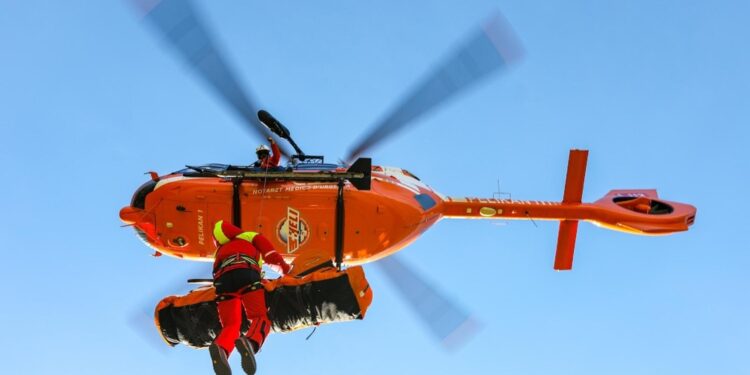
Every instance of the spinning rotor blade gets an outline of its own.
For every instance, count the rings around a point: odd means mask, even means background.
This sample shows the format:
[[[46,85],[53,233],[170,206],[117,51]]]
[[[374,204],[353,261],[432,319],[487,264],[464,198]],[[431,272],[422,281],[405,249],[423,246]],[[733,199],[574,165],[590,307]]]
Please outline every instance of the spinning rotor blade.
[[[218,49],[208,29],[201,22],[199,14],[188,0],[129,0],[144,13],[144,18],[148,20],[174,50],[179,57],[224,101],[239,115],[251,132],[265,139],[272,135],[257,118],[258,107],[254,99],[249,92],[244,91],[232,70]],[[280,147],[285,156],[290,155],[284,148]]]
[[[352,148],[347,159],[350,162],[370,148],[396,132],[414,123],[418,118],[449,99],[457,95],[494,72],[506,67],[520,58],[522,53],[520,44],[512,32],[510,27],[501,15],[497,14],[486,24],[443,61],[379,122],[374,125],[368,135]]]
[[[418,316],[427,326],[432,334],[448,349],[457,349],[465,343],[478,332],[480,326],[476,320],[433,287],[429,283],[400,260],[395,255],[391,255],[374,263],[380,265],[381,269]]]

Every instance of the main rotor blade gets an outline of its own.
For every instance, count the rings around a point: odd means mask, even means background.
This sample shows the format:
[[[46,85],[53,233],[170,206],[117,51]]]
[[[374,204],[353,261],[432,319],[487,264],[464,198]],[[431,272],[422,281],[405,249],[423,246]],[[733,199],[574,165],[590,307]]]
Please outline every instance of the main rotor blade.
[[[444,60],[401,101],[394,108],[390,113],[372,127],[369,133],[351,150],[347,160],[350,162],[373,146],[400,130],[414,123],[417,119],[437,106],[456,96],[494,72],[506,67],[520,58],[522,54],[521,45],[502,16],[498,13],[486,24],[473,34]]]
[[[217,47],[208,28],[204,26],[197,11],[189,0],[129,0],[144,13],[144,18],[148,20],[173,49],[180,58],[224,101],[236,112],[251,132],[264,139],[272,135],[257,118],[258,107],[252,95],[243,89],[229,65]],[[280,146],[285,156],[289,155],[286,149]]]
[[[395,255],[391,255],[376,262],[401,295],[420,319],[425,323],[432,334],[448,349],[456,349],[461,346],[477,333],[480,327],[477,321],[414,271]]]

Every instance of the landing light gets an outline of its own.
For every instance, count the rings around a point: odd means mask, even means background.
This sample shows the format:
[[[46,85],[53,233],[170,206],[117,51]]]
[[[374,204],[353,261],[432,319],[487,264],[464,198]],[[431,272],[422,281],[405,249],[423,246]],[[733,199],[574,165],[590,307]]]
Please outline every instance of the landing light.
[[[480,215],[484,217],[490,217],[494,216],[497,212],[497,210],[491,207],[482,207],[479,211]]]

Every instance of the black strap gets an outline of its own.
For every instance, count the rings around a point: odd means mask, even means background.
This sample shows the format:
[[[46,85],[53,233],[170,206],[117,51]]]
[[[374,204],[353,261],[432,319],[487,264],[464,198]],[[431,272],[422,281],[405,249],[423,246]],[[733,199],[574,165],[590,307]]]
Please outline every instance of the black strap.
[[[237,264],[241,263],[245,263],[252,267],[253,266],[259,266],[258,262],[250,256],[244,254],[238,253],[228,257],[215,267],[213,271],[214,277],[219,273],[226,267]]]
[[[310,274],[316,271],[327,268],[335,268],[334,264],[332,260],[329,260],[325,262],[308,269],[298,274],[297,273],[297,277],[302,277]]]
[[[239,290],[237,293],[241,295],[260,289],[262,285],[260,281],[257,281],[252,284],[245,287]]]
[[[220,302],[227,301],[233,299],[237,297],[238,296],[233,293],[231,294],[225,294],[217,295],[217,296],[215,300],[216,302]]]

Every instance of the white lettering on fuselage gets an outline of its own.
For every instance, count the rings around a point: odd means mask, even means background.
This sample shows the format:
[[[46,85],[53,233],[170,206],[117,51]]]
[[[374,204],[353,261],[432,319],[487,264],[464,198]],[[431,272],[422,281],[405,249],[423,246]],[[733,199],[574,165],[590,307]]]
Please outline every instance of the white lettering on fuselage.
[[[337,185],[333,184],[300,184],[302,185],[287,186],[270,188],[260,189],[256,189],[252,191],[252,195],[260,195],[278,193],[296,192],[300,191],[319,190],[324,190],[337,189]]]
[[[198,242],[200,245],[204,245],[205,241],[204,230],[204,226],[203,211],[199,209],[197,212],[198,216],[197,220],[198,228]]]
[[[535,205],[554,206],[561,205],[561,202],[543,201],[518,200],[502,199],[489,198],[457,197],[451,197],[447,199],[449,202],[468,203],[503,204]]]

